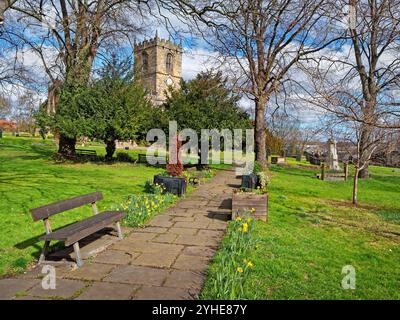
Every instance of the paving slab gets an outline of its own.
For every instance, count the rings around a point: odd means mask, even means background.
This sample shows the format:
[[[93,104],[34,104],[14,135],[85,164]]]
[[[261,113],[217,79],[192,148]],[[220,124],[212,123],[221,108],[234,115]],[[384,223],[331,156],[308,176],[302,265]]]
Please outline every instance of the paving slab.
[[[163,286],[169,287],[191,289],[198,291],[201,289],[204,281],[204,275],[198,272],[189,271],[174,270],[167,278]]]
[[[178,236],[177,234],[169,233],[164,233],[166,234],[161,234],[156,237],[153,241],[155,242],[166,243],[173,243],[176,239]]]
[[[192,222],[196,219],[193,217],[189,217],[175,216],[177,217],[173,217],[172,220],[174,222]]]
[[[106,282],[124,283],[138,285],[161,286],[169,273],[169,271],[164,269],[159,269],[150,267],[134,266],[119,266],[108,276],[103,280]]]
[[[208,226],[208,229],[215,230],[226,230],[227,226],[227,222],[226,221],[222,221],[218,219],[212,219]]]
[[[31,269],[18,276],[19,279],[41,279],[48,274],[46,270],[43,268],[46,266],[43,264],[41,265],[37,265],[35,266]],[[75,263],[61,263],[53,264],[49,263],[45,265],[48,265],[52,265],[55,269],[55,274],[57,278],[61,278],[68,274],[70,272],[76,269],[77,267]]]
[[[109,264],[93,263],[86,263],[81,267],[69,273],[66,277],[73,279],[92,281],[99,281],[103,278],[108,274],[109,274],[114,267],[114,266]]]
[[[137,291],[139,287],[138,286],[134,286],[127,284],[114,283],[100,282],[95,282],[94,284],[84,290],[84,292],[77,297],[76,300],[130,300],[132,297],[135,291]]]
[[[133,241],[133,242],[140,241],[147,241],[152,239],[158,235],[160,233],[142,232],[132,232],[125,240],[124,238],[124,242],[128,242]]]
[[[131,252],[150,253],[178,253],[183,250],[183,246],[182,245],[172,244],[161,243],[151,242],[136,242],[138,243],[133,243],[130,248]]]
[[[138,228],[138,232],[141,232],[146,233],[144,232],[151,233],[165,233],[168,229],[165,227],[158,227],[146,226],[146,227],[139,229]]]
[[[173,225],[172,218],[171,216],[165,215],[159,215],[157,216],[156,216],[149,221],[147,225],[150,226],[155,227],[159,227],[168,228],[172,226]]]
[[[27,291],[28,295],[31,296],[37,297],[59,299],[59,298],[64,299],[68,299],[73,298],[75,294],[79,294],[80,290],[82,290],[86,286],[85,282],[81,281],[65,279],[57,279],[56,284],[56,289],[43,289],[41,283],[35,286],[31,289]]]
[[[14,279],[10,278],[8,279],[1,279],[0,282],[0,300],[9,300],[13,298],[18,294],[23,294],[34,286],[42,282],[38,279]]]
[[[196,208],[200,208],[206,206],[208,202],[207,200],[190,200],[190,197],[189,200],[180,201],[176,207],[178,208],[191,209]]]
[[[210,238],[215,238],[219,239],[223,237],[224,233],[223,231],[219,230],[199,230],[197,234],[197,235],[201,236],[212,237]]]
[[[169,233],[180,235],[195,235],[198,231],[198,229],[188,228],[181,228],[173,227],[169,229]]]
[[[174,225],[174,227],[179,228],[183,228],[202,229],[207,229],[208,225],[209,227],[210,221],[212,219],[208,219],[203,221],[185,222],[176,222]]]
[[[136,253],[129,253],[117,250],[114,250],[110,249],[100,254],[94,258],[94,262],[99,263],[117,265],[128,265],[132,259],[140,254]]]
[[[192,212],[188,212],[188,209],[181,208],[177,208],[177,209],[172,210],[165,213],[167,215],[177,217],[175,216],[188,217],[192,217],[194,213]]]
[[[200,256],[210,258],[214,256],[216,252],[216,250],[210,247],[194,246],[189,246],[185,247],[182,253],[183,254],[190,256]]]
[[[190,271],[194,271],[203,272],[207,270],[208,264],[210,260],[206,257],[187,255],[181,254],[177,259],[173,265],[172,268],[181,270]]]
[[[219,240],[212,237],[207,236],[203,235],[179,235],[177,239],[175,241],[176,244],[185,245],[194,245],[210,247],[214,247],[218,246],[219,242]]]
[[[131,263],[132,265],[147,266],[161,268],[169,268],[173,264],[177,257],[179,253],[180,252],[171,253],[160,251],[153,253],[144,253],[140,254],[137,258],[133,259]]]

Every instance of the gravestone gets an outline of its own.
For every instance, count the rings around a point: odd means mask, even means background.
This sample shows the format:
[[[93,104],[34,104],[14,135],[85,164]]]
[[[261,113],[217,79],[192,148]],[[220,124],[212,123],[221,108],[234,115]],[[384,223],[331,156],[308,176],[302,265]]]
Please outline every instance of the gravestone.
[[[335,170],[339,171],[340,169],[338,158],[336,141],[331,139],[329,139],[328,142],[328,151],[327,164],[331,170]]]

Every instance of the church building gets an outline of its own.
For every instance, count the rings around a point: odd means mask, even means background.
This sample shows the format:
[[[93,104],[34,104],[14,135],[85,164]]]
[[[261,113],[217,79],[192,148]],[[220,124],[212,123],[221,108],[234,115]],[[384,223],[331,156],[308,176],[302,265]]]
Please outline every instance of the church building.
[[[169,87],[175,88],[179,88],[182,75],[182,44],[177,45],[169,39],[169,40],[160,39],[156,32],[155,38],[148,40],[144,40],[143,42],[135,44],[134,51],[134,59],[135,77],[140,80],[148,91],[154,105],[160,105],[167,99],[166,92]]]

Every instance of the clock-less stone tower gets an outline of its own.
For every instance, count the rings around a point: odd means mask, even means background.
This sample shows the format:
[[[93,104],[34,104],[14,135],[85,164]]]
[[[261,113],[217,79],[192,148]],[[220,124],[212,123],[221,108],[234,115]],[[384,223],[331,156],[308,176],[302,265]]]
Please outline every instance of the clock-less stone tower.
[[[146,89],[147,89],[154,105],[159,105],[166,101],[166,94],[168,87],[179,88],[182,75],[182,44],[178,45],[169,40],[160,39],[156,33],[155,38],[135,44],[134,51],[134,59],[135,77],[141,81]]]

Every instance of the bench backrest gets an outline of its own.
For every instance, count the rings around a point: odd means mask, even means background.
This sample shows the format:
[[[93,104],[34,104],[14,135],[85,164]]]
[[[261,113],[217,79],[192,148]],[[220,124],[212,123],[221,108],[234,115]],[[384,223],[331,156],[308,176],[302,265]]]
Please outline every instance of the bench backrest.
[[[103,198],[101,191],[92,193],[76,197],[70,199],[57,202],[30,210],[33,220],[36,221],[46,219],[51,216],[59,213],[79,207],[88,204],[93,203]]]

